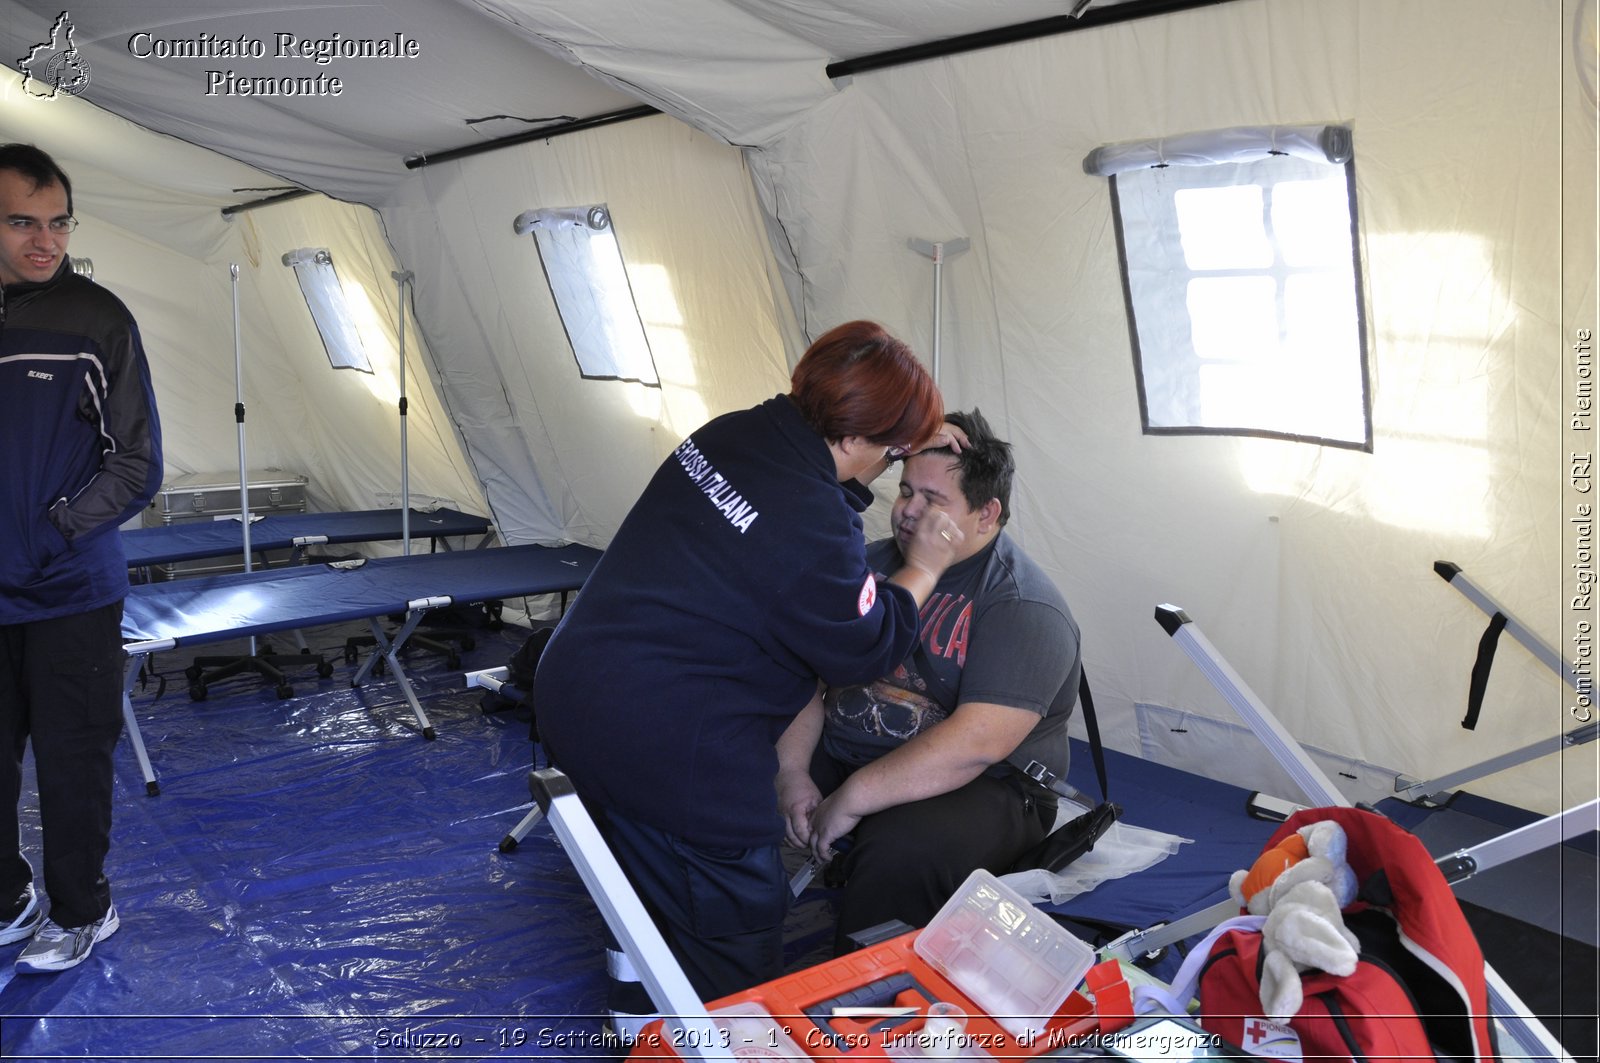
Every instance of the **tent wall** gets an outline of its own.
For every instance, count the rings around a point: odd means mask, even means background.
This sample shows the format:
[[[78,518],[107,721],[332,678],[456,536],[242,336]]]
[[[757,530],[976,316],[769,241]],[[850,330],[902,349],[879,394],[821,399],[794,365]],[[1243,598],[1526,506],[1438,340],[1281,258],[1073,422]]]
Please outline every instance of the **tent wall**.
[[[227,263],[241,264],[252,463],[306,471],[319,507],[370,507],[398,486],[393,380],[329,370],[281,253],[322,245],[373,304],[378,333],[393,344],[394,268],[414,270],[417,329],[408,333],[413,491],[490,509],[509,540],[607,542],[654,467],[701,420],[778,393],[804,340],[849,317],[874,317],[929,350],[933,268],[907,241],[972,241],[944,267],[943,382],[950,406],[980,406],[1017,446],[1020,474],[1013,532],[1061,583],[1079,616],[1113,742],[1250,784],[1252,770],[1220,728],[1232,714],[1150,617],[1157,602],[1182,605],[1300,739],[1414,777],[1436,775],[1572,726],[1561,685],[1519,647],[1502,647],[1478,731],[1458,727],[1482,614],[1432,574],[1435,559],[1453,560],[1550,643],[1567,649],[1570,530],[1564,532],[1570,339],[1594,301],[1594,107],[1573,76],[1572,0],[1243,0],[828,81],[824,62],[907,37],[895,11],[855,16],[852,0],[696,0],[690,5],[600,0],[578,14],[553,0],[398,5],[395,16],[427,38],[469,12],[502,55],[554,55],[671,114],[410,170],[411,131],[379,89],[431,67],[351,67],[366,95],[293,101],[197,98],[190,65],[127,62],[106,5],[78,15],[102,104],[274,170],[276,177],[138,129],[76,100],[0,97],[0,135],[46,144],[78,175],[84,225],[72,242],[141,318],[167,415],[170,472],[227,469],[235,462]],[[1264,439],[1142,436],[1107,183],[1082,174],[1082,156],[1102,143],[1233,125],[1333,120],[1352,126],[1377,437],[1371,455]],[[522,210],[605,202],[610,210],[663,386],[581,380],[530,238],[511,231]],[[1595,757],[1569,754],[1482,783],[1488,795],[1546,811],[1596,789]],[[306,198],[224,222],[216,210],[288,179],[372,204],[380,213]],[[425,123],[435,151],[516,66],[510,59]],[[920,8],[940,27],[968,31],[983,5],[947,3]],[[2,0],[26,16],[28,41],[56,12]],[[281,12],[236,14],[265,35]],[[1049,4],[1028,0],[1015,15],[1041,18]],[[159,22],[186,25],[174,0]]]
[[[786,325],[775,294],[779,287],[750,182],[739,153],[670,118],[658,117],[426,168],[382,209],[387,229],[401,256],[417,274],[418,313],[443,384],[504,534],[513,541],[564,539],[604,546],[660,461],[705,419],[787,391]],[[532,235],[516,236],[512,220],[525,210],[607,204],[662,386],[582,378],[547,284]]]
[[[276,468],[309,476],[311,509],[356,509],[395,505],[400,489],[396,289],[388,274],[397,267],[372,210],[314,196],[227,218],[221,208],[256,196],[244,190],[277,183],[273,178],[194,146],[141,129],[78,100],[63,98],[45,106],[15,97],[15,76],[7,74],[0,138],[46,145],[72,179],[80,227],[71,239],[70,253],[93,261],[96,280],[123,299],[138,321],[149,360],[163,423],[167,478],[196,471],[237,477],[236,385],[230,264],[238,263],[247,456],[252,469]],[[414,505],[444,498],[465,509],[482,509],[484,498],[439,404],[414,322],[408,328],[409,454]],[[347,293],[361,314],[374,374],[332,370],[284,253],[306,245],[330,248]]]
[[[246,373],[251,411],[269,404],[280,421],[274,440],[283,453],[282,467],[317,469],[314,487],[336,508],[386,508],[396,504],[401,488],[399,397],[399,290],[391,274],[399,267],[374,211],[315,196],[235,216],[259,326],[255,351],[266,355]],[[484,496],[436,389],[427,347],[414,316],[406,322],[407,459],[412,506],[442,504],[483,512]],[[284,252],[305,247],[328,247],[374,371],[332,370],[293,271],[281,263]]]
[[[1085,630],[1088,667],[1099,679],[1117,745],[1137,745],[1134,706],[1144,702],[1226,719],[1232,715],[1151,618],[1157,602],[1184,605],[1233,664],[1303,741],[1425,778],[1570,726],[1555,678],[1516,648],[1501,651],[1484,720],[1475,733],[1458,727],[1482,615],[1432,573],[1432,561],[1448,559],[1560,642],[1550,589],[1560,579],[1562,150],[1558,80],[1570,46],[1560,3],[1507,6],[1487,0],[1279,0],[1231,4],[859,76],[750,157],[763,204],[789,238],[788,281],[799,319],[812,331],[853,315],[879,316],[926,348],[931,333],[931,266],[906,241],[970,237],[973,249],[945,265],[944,386],[949,405],[982,407],[1017,446],[1020,476],[1014,532],[1063,586]],[[1260,439],[1142,436],[1106,181],[1082,174],[1081,158],[1100,143],[1226,126],[1324,120],[1353,125],[1374,392],[1375,452],[1368,454]],[[1576,761],[1565,779],[1547,761],[1484,784],[1496,797],[1548,809],[1594,789],[1593,770]],[[1240,779],[1238,755],[1197,737],[1185,767]]]

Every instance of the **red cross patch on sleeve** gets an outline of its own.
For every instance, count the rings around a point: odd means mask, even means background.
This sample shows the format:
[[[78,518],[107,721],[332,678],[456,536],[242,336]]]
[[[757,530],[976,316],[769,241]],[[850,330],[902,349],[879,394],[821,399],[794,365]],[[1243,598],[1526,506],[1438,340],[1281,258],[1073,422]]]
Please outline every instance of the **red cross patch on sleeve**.
[[[858,597],[858,611],[860,616],[865,616],[874,606],[877,598],[876,585],[876,580],[873,574],[869,572],[865,580]]]

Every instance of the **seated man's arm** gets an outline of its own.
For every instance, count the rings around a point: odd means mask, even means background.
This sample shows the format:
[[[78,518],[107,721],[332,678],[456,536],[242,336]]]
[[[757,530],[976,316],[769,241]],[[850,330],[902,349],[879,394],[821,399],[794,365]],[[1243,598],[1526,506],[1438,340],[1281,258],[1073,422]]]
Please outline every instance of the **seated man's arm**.
[[[779,810],[785,821],[785,841],[796,848],[807,848],[811,835],[810,819],[813,811],[821,801],[821,793],[810,775],[810,763],[823,729],[824,713],[821,687],[812,700],[791,723],[777,742],[779,767],[775,781]]]
[[[853,829],[862,817],[891,807],[952,791],[970,782],[989,767],[1005,759],[1024,741],[1041,718],[1031,710],[983,702],[965,702],[948,718],[855,772],[835,791],[814,808],[810,821],[810,847],[815,854],[828,858],[833,842]]]

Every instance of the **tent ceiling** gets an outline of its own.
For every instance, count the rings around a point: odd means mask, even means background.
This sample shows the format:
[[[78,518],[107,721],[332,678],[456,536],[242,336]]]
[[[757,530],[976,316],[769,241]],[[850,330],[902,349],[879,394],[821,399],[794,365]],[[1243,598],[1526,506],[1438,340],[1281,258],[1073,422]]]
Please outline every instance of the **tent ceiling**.
[[[406,160],[509,137],[567,118],[589,118],[647,103],[735,143],[759,142],[835,91],[824,70],[832,62],[1067,14],[1074,0],[1012,0],[1002,7],[958,0],[619,0],[415,0],[317,5],[268,1],[229,9],[208,0],[83,0],[68,9],[76,45],[91,74],[80,96],[135,123],[227,154],[296,184],[375,205],[407,176]],[[63,8],[54,0],[0,0],[0,48],[15,68],[44,41]],[[335,59],[327,64],[277,54],[281,33],[312,42],[334,37],[416,41],[418,55],[408,59]],[[342,81],[340,95],[248,96],[238,94],[238,79],[320,77]],[[1161,0],[1096,0],[1095,9],[1171,6]],[[211,55],[161,56],[159,41],[210,51]],[[264,56],[229,55],[227,44],[259,41]]]
[[[264,3],[233,9],[187,0],[154,0],[133,5],[112,0],[90,0],[70,7],[76,45],[90,66],[90,82],[80,96],[136,123],[228,154],[299,184],[369,203],[405,174],[404,157],[528,127],[520,120],[591,114],[633,104],[631,99],[570,65],[530,49],[494,19],[452,2],[327,5]],[[419,42],[416,59],[339,59],[327,64],[275,55],[280,32],[315,41],[329,37],[390,38],[400,33]],[[13,66],[48,35],[61,4],[3,0],[0,39]],[[343,84],[339,95],[248,97],[228,94],[207,80],[211,71],[235,71],[240,77],[339,77]],[[266,57],[140,58],[131,50],[150,51],[150,39],[200,41],[262,41]],[[468,122],[494,114],[514,117],[477,124]]]

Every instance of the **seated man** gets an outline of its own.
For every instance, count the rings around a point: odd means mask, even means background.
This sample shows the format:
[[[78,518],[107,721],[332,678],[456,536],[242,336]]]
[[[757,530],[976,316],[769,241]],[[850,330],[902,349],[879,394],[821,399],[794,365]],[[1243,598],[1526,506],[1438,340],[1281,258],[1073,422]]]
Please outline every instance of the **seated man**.
[[[1000,874],[1048,833],[1056,815],[1056,797],[1020,770],[1035,759],[1064,777],[1068,760],[1067,722],[1076,701],[1081,671],[1078,626],[1051,579],[1004,533],[1014,466],[1009,444],[996,438],[977,410],[946,416],[968,438],[963,450],[930,449],[906,460],[891,518],[893,538],[869,545],[867,559],[879,574],[892,574],[905,562],[902,550],[922,518],[942,510],[965,532],[965,540],[922,609],[919,642],[894,673],[869,684],[823,689],[780,739],[777,790],[788,842],[827,859],[838,839],[853,831],[853,842],[842,862],[845,881],[834,951],[849,951],[849,935],[893,918],[923,927],[976,867]]]

